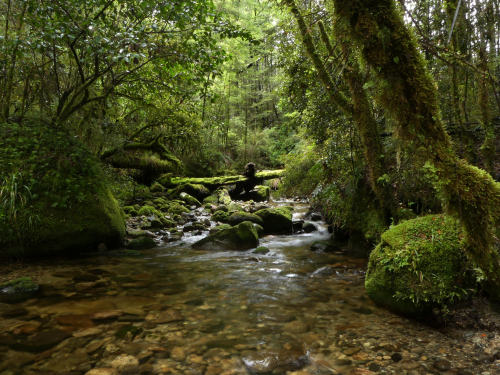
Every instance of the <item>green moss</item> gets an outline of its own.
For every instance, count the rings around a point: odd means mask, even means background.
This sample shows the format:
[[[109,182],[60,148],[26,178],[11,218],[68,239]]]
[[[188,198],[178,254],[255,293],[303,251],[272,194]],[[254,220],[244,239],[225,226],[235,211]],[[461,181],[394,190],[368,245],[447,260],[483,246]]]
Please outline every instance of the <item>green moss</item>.
[[[267,208],[258,211],[254,213],[261,218],[263,222],[262,225],[264,229],[265,233],[271,234],[288,233],[292,233],[292,217],[293,207],[283,206],[276,208]]]
[[[232,226],[228,224],[221,224],[214,227],[210,230],[210,234],[212,234],[224,229],[230,229]]]
[[[406,221],[383,233],[381,241],[377,247],[371,252],[365,284],[368,295],[377,303],[399,313],[416,316],[427,313],[434,307],[442,308],[467,296],[473,284],[470,269],[470,265],[467,261],[464,250],[463,232],[458,221],[448,216],[442,215],[430,215]]]
[[[261,225],[263,224],[263,220],[257,215],[242,211],[238,211],[240,212],[235,212],[228,216],[226,220],[226,222],[230,224],[231,225],[236,225],[242,222],[247,221],[248,221]]]
[[[133,239],[127,244],[127,248],[129,249],[136,250],[143,250],[152,248],[156,246],[156,245],[155,241],[151,238],[146,236],[141,236],[143,237],[138,237]]]
[[[213,221],[218,222],[223,222],[221,223],[227,222],[229,215],[228,213],[222,210],[219,210],[215,211],[211,218],[212,218]]]
[[[334,0],[335,10],[338,16],[338,22],[345,24],[350,37],[360,49],[364,60],[378,78],[379,94],[377,99],[396,124],[395,132],[407,146],[411,145],[418,151],[416,156],[428,161],[428,166],[436,175],[436,187],[447,211],[457,216],[464,226],[467,237],[466,253],[487,275],[490,285],[489,290],[493,298],[500,300],[500,255],[494,247],[494,232],[500,221],[500,184],[494,181],[491,176],[461,160],[454,153],[450,139],[444,128],[438,104],[436,86],[426,66],[415,36],[411,29],[407,27],[393,0],[381,0],[376,2],[365,0],[342,1]]]
[[[161,212],[159,210],[152,206],[148,205],[144,205],[138,210],[137,214],[140,216],[144,215],[145,216],[155,216],[159,218],[163,216]]]
[[[4,302],[13,303],[20,302],[34,296],[39,290],[39,285],[34,282],[30,277],[21,277],[7,282],[0,285],[0,302]]]
[[[194,205],[198,207],[202,205],[201,204],[200,201],[187,193],[183,192],[180,195],[180,199],[185,203],[189,205]]]
[[[247,221],[241,223],[236,226],[220,230],[193,244],[192,247],[195,248],[207,250],[244,250],[256,247],[259,244],[258,235],[253,223]]]
[[[109,189],[99,163],[80,143],[60,130],[41,120],[28,119],[21,125],[13,123],[5,123],[0,125],[0,180],[2,184],[0,199],[0,256],[44,255],[65,252],[72,253],[85,250],[93,250],[102,241],[110,247],[119,245],[125,233],[124,219],[123,214]]]
[[[178,193],[184,192],[194,197],[199,200],[202,200],[211,194],[211,192],[208,188],[201,184],[185,183],[187,184],[180,185],[177,189]]]
[[[179,215],[182,213],[188,213],[190,209],[186,208],[182,203],[184,202],[179,203],[178,201],[171,201],[166,205],[161,209],[163,209],[167,211],[170,215]]]
[[[253,253],[258,254],[263,254],[261,255],[269,253],[269,249],[267,247],[263,246],[260,246],[256,248],[253,252]]]
[[[155,193],[158,192],[162,192],[166,189],[160,184],[161,183],[155,182],[151,185],[150,190],[150,191]]]
[[[137,216],[138,214],[137,209],[133,206],[125,206],[124,205],[123,210],[127,215],[133,216]]]

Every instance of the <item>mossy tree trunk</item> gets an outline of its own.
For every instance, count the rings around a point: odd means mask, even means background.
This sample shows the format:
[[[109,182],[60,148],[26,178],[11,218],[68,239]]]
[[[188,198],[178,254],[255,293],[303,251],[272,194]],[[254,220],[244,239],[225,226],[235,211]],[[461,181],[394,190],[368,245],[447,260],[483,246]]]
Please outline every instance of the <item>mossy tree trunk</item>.
[[[500,220],[500,184],[495,182],[489,174],[470,165],[457,157],[452,148],[451,141],[443,126],[437,100],[437,90],[434,82],[417,47],[416,38],[406,25],[393,0],[355,0],[349,1],[333,0],[338,21],[345,24],[351,40],[361,48],[363,58],[380,80],[380,95],[377,99],[386,110],[388,115],[393,117],[398,127],[396,133],[405,144],[416,146],[420,155],[425,158],[436,175],[436,185],[449,212],[458,216],[466,231],[469,257],[482,268],[489,280],[492,297],[500,300],[500,256],[494,248],[494,232]]]
[[[317,50],[309,29],[294,0],[285,0],[297,22],[300,33],[306,50],[329,97],[331,103],[337,107],[349,118],[353,119],[359,132],[361,139],[368,172],[368,179],[378,201],[384,220],[388,223],[391,217],[395,216],[395,205],[389,187],[381,185],[380,179],[385,172],[384,152],[375,117],[372,110],[369,98],[363,86],[364,80],[359,66],[356,60],[352,59],[342,71],[342,77],[347,83],[353,101],[348,100],[346,96],[335,87],[334,80],[325,66]],[[336,56],[334,48],[326,31],[324,24],[320,21],[318,24],[321,38],[330,56]],[[346,58],[352,54],[349,45],[349,41],[345,39],[343,32],[340,30],[336,32],[336,36],[341,45],[342,51]]]

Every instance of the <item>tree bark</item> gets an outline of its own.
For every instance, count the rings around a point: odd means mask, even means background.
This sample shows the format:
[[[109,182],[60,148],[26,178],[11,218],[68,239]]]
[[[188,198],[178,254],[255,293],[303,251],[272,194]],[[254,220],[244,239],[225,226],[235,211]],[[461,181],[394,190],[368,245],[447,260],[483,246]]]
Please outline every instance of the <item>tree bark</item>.
[[[500,183],[495,182],[489,174],[459,159],[453,151],[450,139],[444,129],[437,101],[437,90],[418,49],[415,36],[405,24],[393,0],[354,0],[350,1],[334,0],[335,9],[338,21],[344,23],[353,42],[360,47],[365,62],[373,71],[381,82],[381,94],[377,99],[397,124],[397,134],[405,144],[417,146],[420,155],[428,161],[429,170],[436,174],[435,183],[449,213],[456,215],[460,220],[466,232],[467,248],[468,255],[485,273],[488,279],[491,296],[500,300],[500,257],[494,246],[494,233],[500,221]]]

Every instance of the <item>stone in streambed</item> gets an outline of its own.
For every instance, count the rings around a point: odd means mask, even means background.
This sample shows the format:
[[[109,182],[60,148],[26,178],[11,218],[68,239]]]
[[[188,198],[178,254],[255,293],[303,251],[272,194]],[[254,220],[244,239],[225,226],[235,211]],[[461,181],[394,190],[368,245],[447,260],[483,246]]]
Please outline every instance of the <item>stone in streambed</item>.
[[[194,197],[189,194],[185,192],[181,192],[179,196],[182,201],[191,206],[193,205],[197,207],[200,207],[201,205],[200,201]]]
[[[312,223],[311,222],[307,222],[303,224],[303,229],[305,233],[310,233],[318,230],[316,226]]]
[[[0,286],[0,302],[15,303],[23,301],[32,297],[36,295],[39,290],[39,285],[32,281],[32,279],[28,277],[21,277],[2,284]]]
[[[192,247],[197,249],[212,250],[245,250],[257,247],[259,243],[258,235],[253,223],[246,221],[236,226],[218,231],[193,244]]]
[[[144,250],[154,248],[156,245],[155,241],[151,238],[149,237],[144,236],[136,238],[135,238],[130,241],[127,245],[128,250],[129,249],[136,250]]]
[[[42,331],[27,337],[23,335],[18,336],[10,335],[4,335],[0,336],[0,345],[5,345],[15,350],[36,353],[41,352],[51,348],[71,336],[66,332],[56,329],[51,329],[49,330]]]
[[[255,254],[265,254],[269,253],[269,249],[267,247],[263,246],[258,246],[260,247],[256,247],[258,248],[252,252]]]
[[[302,348],[297,347],[289,350],[269,351],[264,350],[264,351],[251,352],[245,353],[242,359],[249,372],[253,374],[285,373],[288,371],[294,371],[299,370],[309,363],[307,355]]]
[[[292,217],[293,207],[284,206],[283,207],[271,208],[267,208],[258,211],[254,213],[261,218],[263,222],[263,227],[266,234],[291,234],[293,231]]]
[[[239,224],[245,221],[248,221],[262,226],[263,224],[263,220],[257,215],[250,213],[242,211],[232,213],[230,216],[227,217],[225,222],[226,222],[232,226],[238,225]]]

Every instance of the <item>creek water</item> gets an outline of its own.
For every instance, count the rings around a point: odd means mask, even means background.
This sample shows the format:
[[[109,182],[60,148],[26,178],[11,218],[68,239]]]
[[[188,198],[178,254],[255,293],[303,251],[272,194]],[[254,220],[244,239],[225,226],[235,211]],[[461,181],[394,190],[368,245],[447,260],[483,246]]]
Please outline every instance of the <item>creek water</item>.
[[[439,330],[398,316],[377,307],[366,296],[363,285],[366,260],[338,254],[312,252],[309,247],[314,241],[329,238],[325,225],[318,221],[319,231],[307,234],[267,236],[261,239],[261,245],[269,248],[268,254],[255,254],[252,250],[211,252],[190,249],[190,244],[201,236],[186,236],[182,242],[145,251],[135,256],[119,253],[115,256],[99,256],[15,266],[4,266],[4,276],[31,275],[41,284],[41,291],[35,298],[16,304],[0,304],[0,375],[29,374],[197,374],[201,375],[260,374],[410,374],[500,374],[500,361],[495,356],[500,347],[499,333],[475,329]],[[295,204],[295,218],[303,217],[308,208],[306,204]]]

